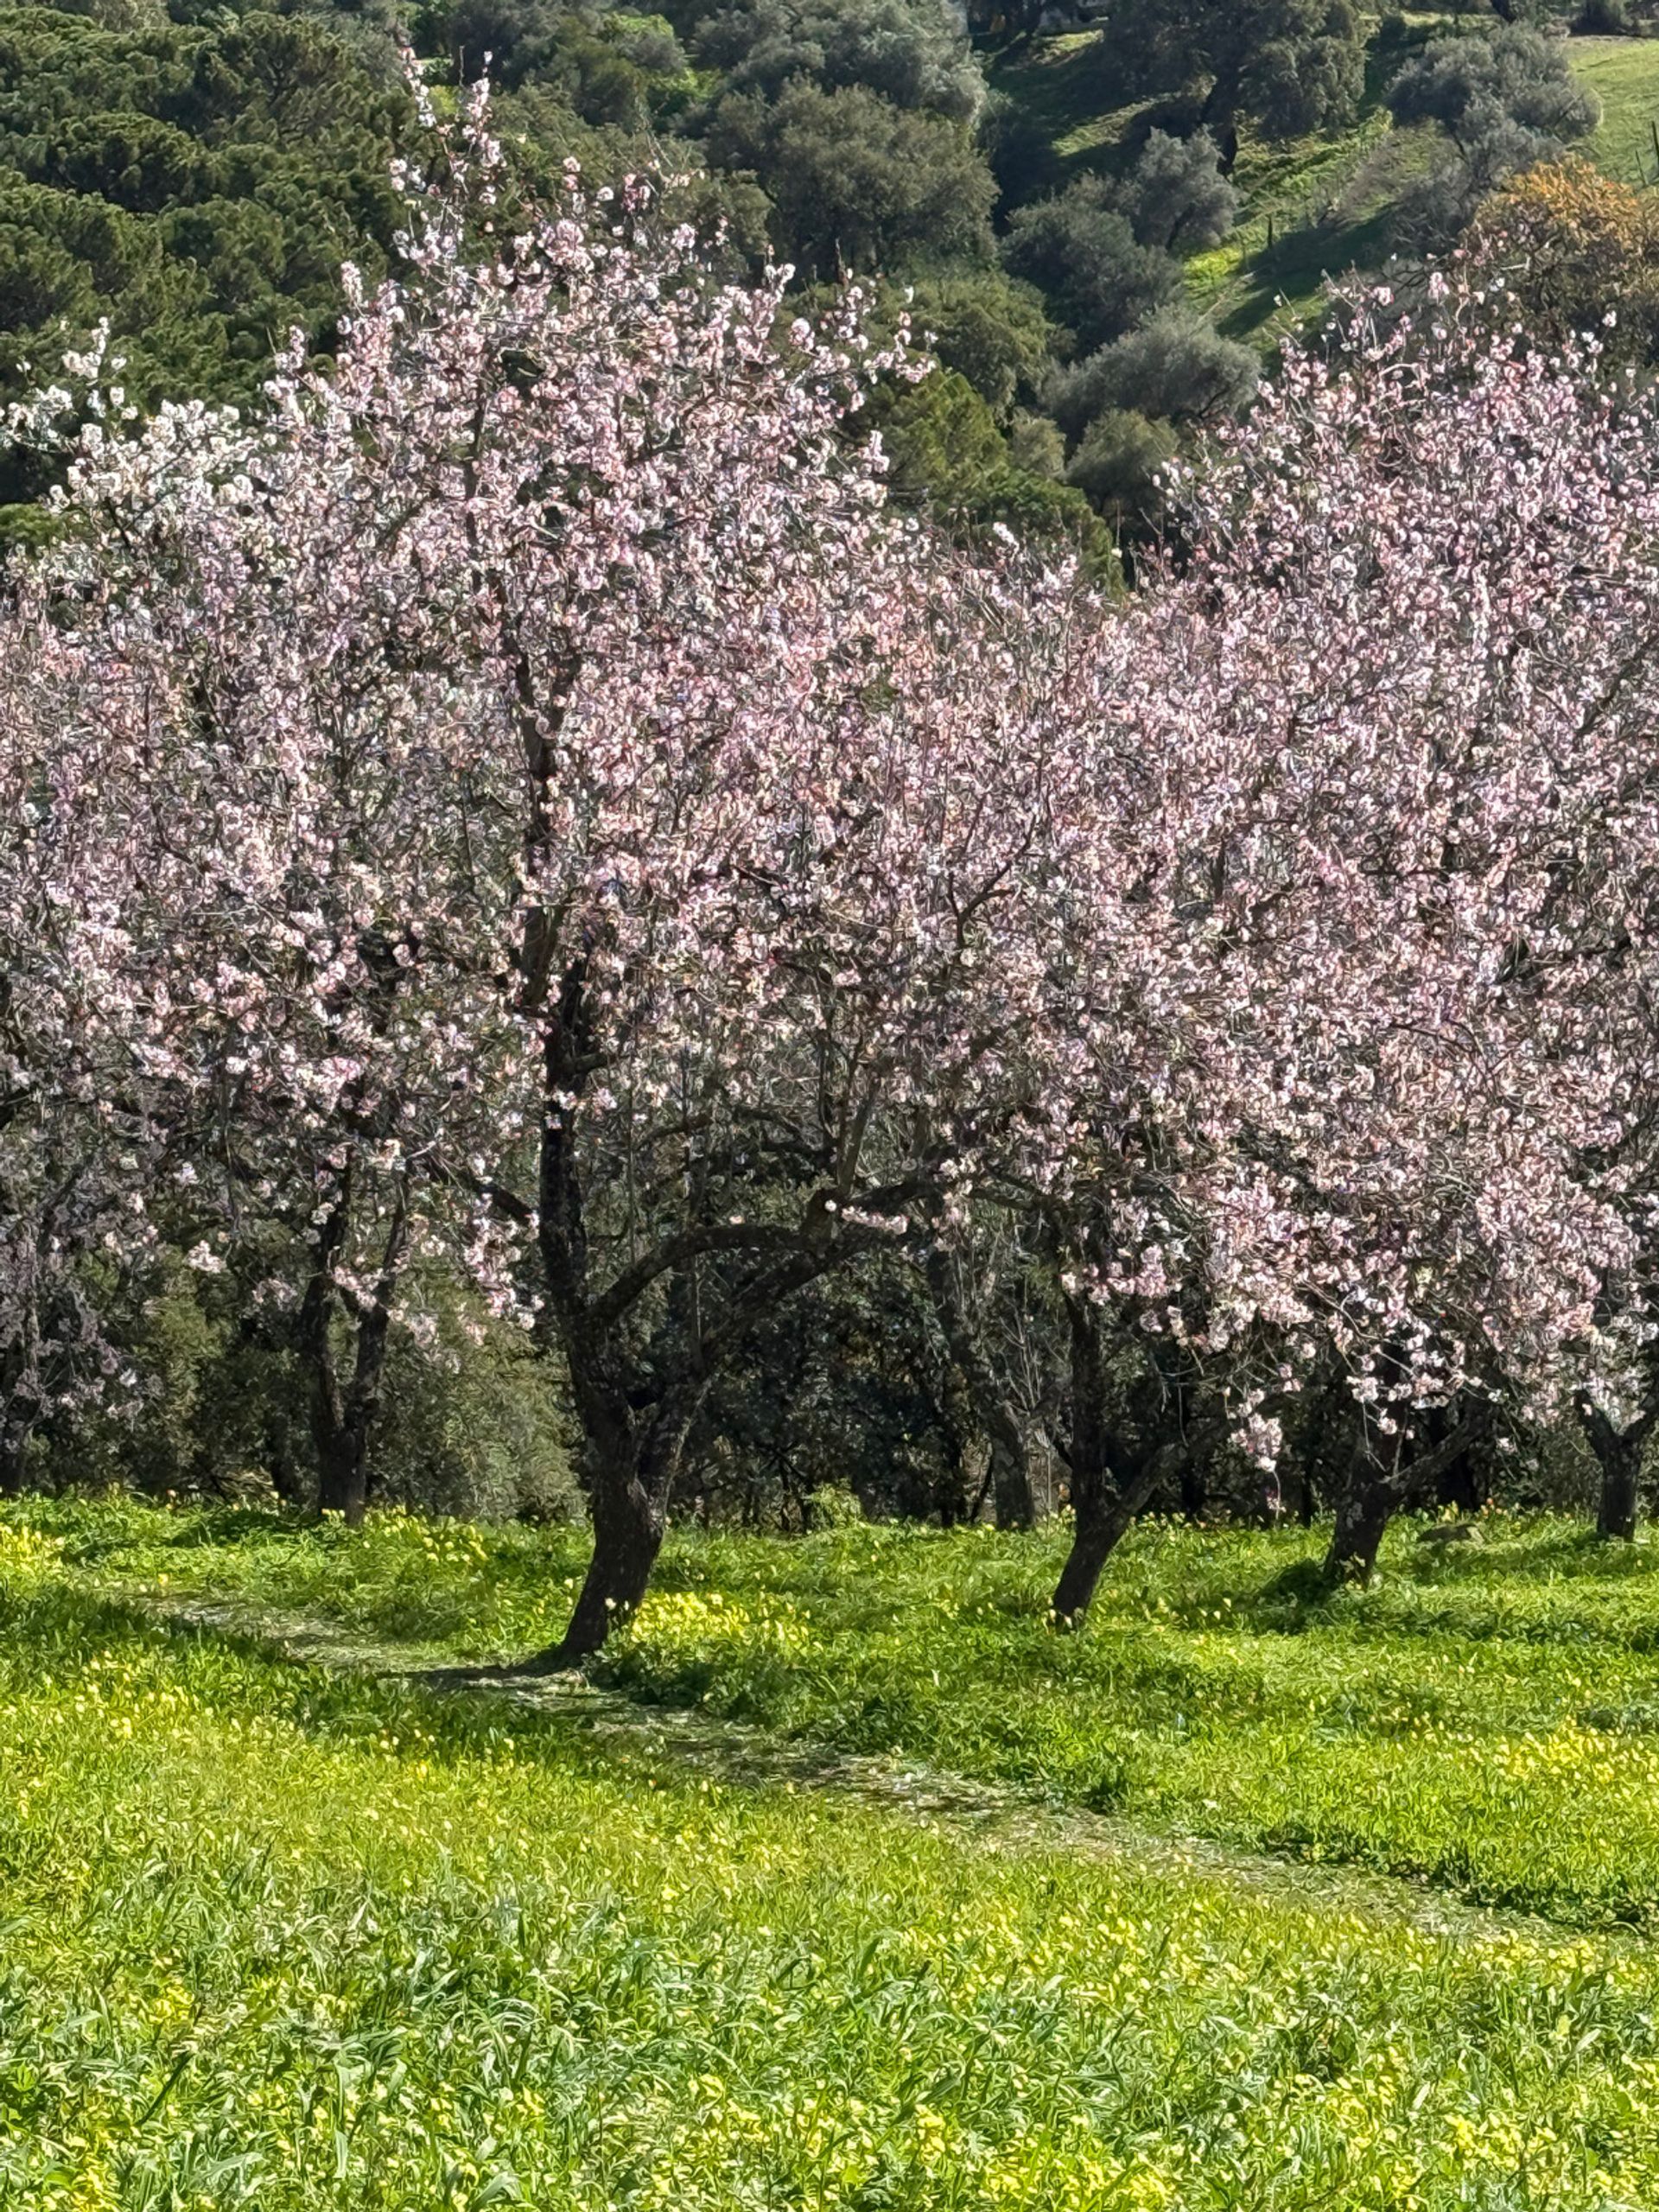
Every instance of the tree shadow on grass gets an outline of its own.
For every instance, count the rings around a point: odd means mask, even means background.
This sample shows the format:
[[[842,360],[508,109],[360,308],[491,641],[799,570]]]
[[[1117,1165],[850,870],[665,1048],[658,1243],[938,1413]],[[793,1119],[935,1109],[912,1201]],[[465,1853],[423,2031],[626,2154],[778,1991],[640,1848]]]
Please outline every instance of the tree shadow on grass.
[[[1217,327],[1228,336],[1244,341],[1257,336],[1281,300],[1293,303],[1318,296],[1327,279],[1339,279],[1357,270],[1375,270],[1385,261],[1392,245],[1393,208],[1384,205],[1358,221],[1347,224],[1305,223],[1279,233],[1271,246],[1262,245],[1241,267],[1238,278],[1249,287],[1218,320]]]
[[[1294,1560],[1273,1575],[1255,1592],[1236,1601],[1234,1611],[1240,1624],[1262,1633],[1299,1634],[1330,1621],[1338,1592],[1326,1579],[1322,1561],[1303,1558]]]

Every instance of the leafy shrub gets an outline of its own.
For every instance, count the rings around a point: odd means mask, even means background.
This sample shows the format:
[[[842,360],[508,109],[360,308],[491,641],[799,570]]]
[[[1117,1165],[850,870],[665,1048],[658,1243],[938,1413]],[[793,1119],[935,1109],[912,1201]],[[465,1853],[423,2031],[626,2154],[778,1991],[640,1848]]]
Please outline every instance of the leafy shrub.
[[[1054,316],[1071,329],[1085,348],[1093,349],[1119,337],[1176,296],[1182,285],[1179,268],[1168,255],[1139,241],[1128,219],[1116,204],[1116,188],[1109,180],[1090,177],[1079,180],[1058,194],[1018,211],[1011,220],[1002,251],[1007,268],[1041,289]]]

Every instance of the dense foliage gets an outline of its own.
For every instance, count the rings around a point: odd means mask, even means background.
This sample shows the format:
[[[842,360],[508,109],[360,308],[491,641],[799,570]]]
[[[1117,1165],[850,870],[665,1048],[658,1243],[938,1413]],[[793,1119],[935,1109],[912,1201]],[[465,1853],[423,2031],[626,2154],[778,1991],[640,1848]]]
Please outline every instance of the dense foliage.
[[[402,23],[441,102],[487,65],[504,96],[499,118],[515,164],[545,189],[570,155],[613,182],[637,167],[698,172],[686,205],[752,277],[767,251],[793,264],[798,285],[852,268],[881,276],[893,312],[909,288],[958,381],[882,402],[899,495],[975,533],[995,524],[1080,545],[1105,574],[1114,535],[1131,546],[1169,524],[1158,470],[1217,410],[1248,404],[1253,344],[1212,372],[1215,349],[1252,338],[1282,278],[1270,218],[1265,239],[1233,172],[1258,147],[1338,148],[1357,114],[1363,134],[1391,107],[1405,139],[1445,138],[1437,158],[1410,161],[1387,226],[1367,227],[1366,257],[1452,239],[1492,188],[1582,132],[1596,114],[1552,36],[1491,15],[1427,27],[1304,0],[1198,10],[1122,0],[1092,33],[1094,104],[1115,110],[1116,136],[1055,133],[1019,72],[1028,30],[1017,10],[975,17],[974,45],[948,0],[753,0],[729,7],[680,0],[658,16],[592,0],[431,0]],[[0,22],[0,392],[17,397],[105,315],[122,340],[135,397],[252,397],[270,349],[297,323],[318,352],[333,348],[340,259],[378,271],[397,218],[386,162],[416,139],[389,16],[373,6],[134,11],[101,2],[86,12],[15,8]],[[1262,301],[1246,323],[1230,308],[1220,338],[1194,313],[1141,359],[1133,400],[1103,397],[1085,414],[1075,372],[1086,356],[1180,299],[1192,270],[1219,248]],[[48,480],[38,459],[14,444],[0,468],[0,525],[14,537],[39,529],[27,501]],[[965,307],[936,327],[930,309],[943,289]],[[1313,275],[1343,264],[1321,245]]]
[[[5,10],[0,25],[0,384],[15,397],[35,373],[50,373],[66,331],[79,340],[103,317],[120,337],[132,395],[149,405],[162,396],[251,398],[257,393],[274,346],[296,325],[314,346],[328,340],[339,305],[339,265],[349,256],[378,274],[399,216],[389,163],[407,134],[412,109],[403,88],[365,69],[316,19],[254,12],[204,25],[159,18],[131,28],[35,6]],[[29,498],[42,480],[16,446],[0,474],[0,503]]]

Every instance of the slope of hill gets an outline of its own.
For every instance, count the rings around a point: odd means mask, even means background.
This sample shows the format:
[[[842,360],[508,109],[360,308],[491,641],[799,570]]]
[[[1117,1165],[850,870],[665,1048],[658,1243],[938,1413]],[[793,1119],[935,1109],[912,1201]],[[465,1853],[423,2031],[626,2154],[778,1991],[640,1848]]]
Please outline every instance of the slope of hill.
[[[1325,277],[1381,268],[1392,251],[1392,219],[1403,191],[1434,158],[1433,135],[1419,128],[1392,128],[1382,98],[1402,49],[1373,39],[1361,113],[1349,131],[1274,144],[1246,139],[1233,177],[1242,199],[1239,221],[1224,245],[1189,258],[1188,289],[1229,336],[1266,344],[1306,315],[1318,302]],[[989,57],[990,82],[1046,135],[1060,180],[1119,166],[1152,102],[1112,103],[1100,71],[1097,38],[1087,32],[1060,35]],[[1567,51],[1573,73],[1602,103],[1602,121],[1586,150],[1605,174],[1644,189],[1659,186],[1659,38],[1573,37]],[[1410,34],[1427,32],[1442,19],[1421,12],[1397,18]]]

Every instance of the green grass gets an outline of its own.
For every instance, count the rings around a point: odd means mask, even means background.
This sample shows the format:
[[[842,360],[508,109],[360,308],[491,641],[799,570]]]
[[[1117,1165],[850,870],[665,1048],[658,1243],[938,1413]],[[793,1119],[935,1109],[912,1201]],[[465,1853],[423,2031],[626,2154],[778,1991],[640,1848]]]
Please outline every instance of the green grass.
[[[1101,44],[1096,34],[1085,32],[1059,35],[1013,47],[985,60],[992,88],[1010,99],[1046,139],[1055,157],[1061,180],[1111,163],[1122,138],[1144,104],[1120,102],[1101,61]]]
[[[1043,1611],[1063,1536],[858,1528],[794,1541],[685,1535],[671,1541],[652,1598],[598,1672],[637,1699],[692,1707],[849,1751],[891,1752],[1244,1848],[1414,1877],[1475,1902],[1519,1908],[1577,1926],[1659,1925],[1659,1554],[1645,1546],[1605,1548],[1567,1522],[1497,1520],[1481,1548],[1428,1548],[1407,1528],[1392,1534],[1376,1587],[1309,1607],[1281,1584],[1319,1546],[1303,1536],[1143,1527],[1112,1562],[1085,1634],[1055,1636]],[[62,1536],[72,1571],[102,1586],[228,1593],[467,1659],[522,1654],[556,1636],[582,1562],[580,1531],[467,1528],[387,1516],[362,1532],[308,1531],[256,1513],[156,1510],[113,1503],[22,1508],[31,1524]]]
[[[1231,335],[1267,344],[1314,308],[1326,276],[1379,265],[1387,256],[1389,213],[1404,183],[1427,157],[1421,133],[1390,137],[1379,103],[1382,78],[1374,71],[1361,121],[1349,133],[1275,144],[1246,137],[1234,176],[1241,195],[1240,223],[1222,247],[1194,257],[1189,264],[1190,289]],[[1117,166],[1148,103],[1117,100],[1094,35],[1060,35],[991,58],[991,81],[1037,124],[1053,152],[1058,180]]]
[[[1013,1859],[900,1811],[710,1783],[485,1694],[446,1695],[274,1662],[245,1643],[166,1634],[100,1591],[94,1579],[143,1554],[207,1582],[244,1559],[250,1586],[327,1585],[377,1614],[424,1548],[396,1525],[325,1541],[226,1517],[57,1508],[0,1527],[0,2207],[13,2212],[480,2212],[488,2205],[871,2212],[1242,2212],[1637,2208],[1659,2200],[1659,1972],[1643,1946],[1510,1929],[1452,1942],[1391,1918],[1268,1896],[1203,1872],[1142,1872],[1033,1848]],[[778,1554],[890,1584],[930,1560],[921,1541]],[[471,1542],[446,1531],[421,1574],[453,1605],[476,1590]],[[493,1540],[493,1562],[522,1570],[563,1551],[518,1535]],[[702,1567],[760,1558],[753,1547],[698,1553]],[[931,1559],[968,1567],[968,1545],[934,1544]]]
[[[1603,108],[1602,121],[1586,149],[1605,172],[1628,184],[1650,185],[1659,172],[1652,128],[1659,119],[1659,40],[1618,38],[1586,38],[1573,41],[1569,49],[1575,74],[1599,97]]]

